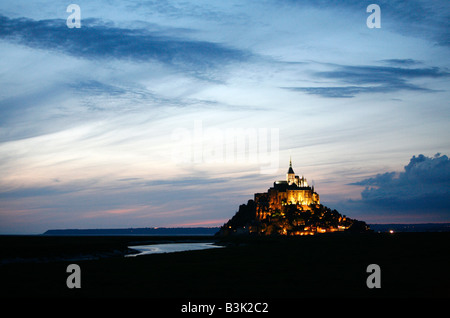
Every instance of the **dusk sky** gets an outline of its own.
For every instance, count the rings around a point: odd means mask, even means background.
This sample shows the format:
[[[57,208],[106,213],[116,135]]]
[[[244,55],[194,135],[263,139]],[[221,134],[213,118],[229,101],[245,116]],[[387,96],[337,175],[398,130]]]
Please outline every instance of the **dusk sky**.
[[[0,1],[0,234],[39,234],[49,229],[205,226],[220,226],[257,192],[265,192],[277,180],[284,180],[291,156],[295,173],[306,178],[320,195],[321,203],[347,216],[371,223],[405,223],[450,222],[450,36],[450,1],[290,1],[286,0],[220,1],[17,1]],[[381,28],[368,28],[366,7],[371,3],[379,4]],[[80,28],[69,28],[67,6],[77,4],[81,12]],[[240,149],[237,140],[241,137],[249,142]],[[227,138],[234,133],[237,139]]]

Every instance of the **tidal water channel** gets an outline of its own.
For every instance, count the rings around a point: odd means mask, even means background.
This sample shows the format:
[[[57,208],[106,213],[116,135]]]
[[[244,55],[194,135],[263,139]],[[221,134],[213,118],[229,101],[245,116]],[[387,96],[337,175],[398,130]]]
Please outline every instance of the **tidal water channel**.
[[[214,245],[214,243],[206,243],[174,243],[156,244],[146,245],[128,246],[132,249],[140,252],[136,254],[129,254],[125,257],[134,257],[143,255],[163,253],[169,253],[186,251],[219,248],[224,247],[222,246]]]

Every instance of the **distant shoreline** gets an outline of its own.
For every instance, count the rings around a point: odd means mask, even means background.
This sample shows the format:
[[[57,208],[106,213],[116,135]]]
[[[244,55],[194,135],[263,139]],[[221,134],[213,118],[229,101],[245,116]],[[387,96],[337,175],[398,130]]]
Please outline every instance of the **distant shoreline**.
[[[82,236],[86,235],[93,236],[99,235],[101,236],[116,235],[139,236],[149,236],[147,235],[156,236],[212,236],[219,231],[220,227],[210,227],[174,228],[156,227],[154,228],[139,228],[105,229],[58,229],[48,230],[42,234],[44,235],[67,236],[65,235],[74,236]]]
[[[371,229],[376,232],[388,232],[391,230],[395,232],[450,232],[450,223],[427,223],[409,224],[405,223],[403,224],[368,224]]]
[[[213,236],[219,231],[220,227],[193,227],[189,228],[181,227],[168,228],[163,227],[148,228],[127,228],[105,229],[49,229],[41,235],[50,236],[114,236],[118,235],[133,236]],[[398,232],[450,232],[450,223],[427,223],[411,224],[403,223],[401,224],[368,224],[370,228],[375,232],[387,232],[391,231]]]

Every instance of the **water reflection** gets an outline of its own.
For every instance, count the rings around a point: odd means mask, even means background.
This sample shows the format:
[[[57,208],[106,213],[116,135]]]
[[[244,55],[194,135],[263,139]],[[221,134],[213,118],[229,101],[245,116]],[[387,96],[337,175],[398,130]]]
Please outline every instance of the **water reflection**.
[[[215,248],[220,248],[224,246],[213,245],[215,243],[168,243],[164,244],[157,244],[147,245],[131,246],[129,247],[140,252],[140,253],[136,254],[129,254],[124,257],[132,257],[150,254],[167,253],[195,250],[199,250]]]

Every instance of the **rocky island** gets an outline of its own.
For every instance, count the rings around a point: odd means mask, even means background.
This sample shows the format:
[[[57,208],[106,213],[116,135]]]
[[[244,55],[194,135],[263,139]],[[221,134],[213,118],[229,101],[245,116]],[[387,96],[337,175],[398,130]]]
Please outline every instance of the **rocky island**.
[[[233,217],[221,227],[217,235],[224,236],[240,234],[269,235],[313,235],[319,233],[336,232],[341,231],[362,232],[371,231],[365,222],[349,218],[335,210],[320,204],[319,194],[315,192],[314,187],[309,185],[304,176],[300,177],[296,175],[293,169],[291,160],[285,180],[275,181],[273,186],[263,193],[255,193],[254,198],[245,204],[240,205],[239,209]]]

